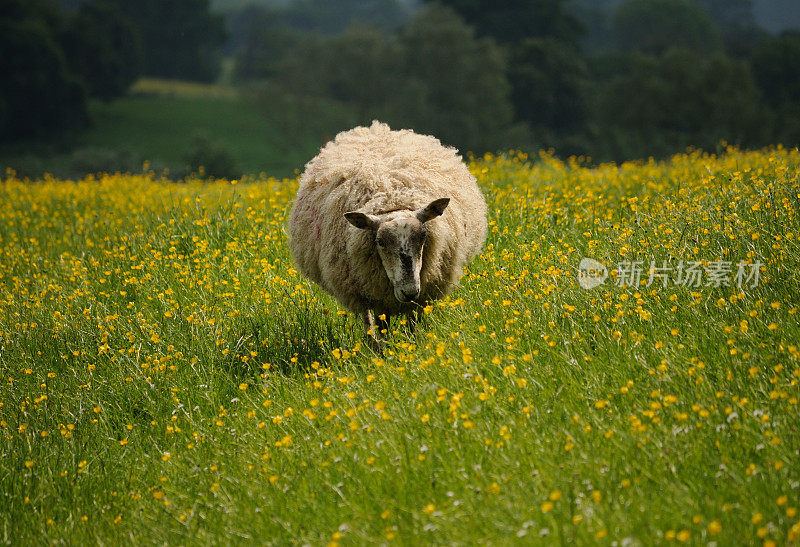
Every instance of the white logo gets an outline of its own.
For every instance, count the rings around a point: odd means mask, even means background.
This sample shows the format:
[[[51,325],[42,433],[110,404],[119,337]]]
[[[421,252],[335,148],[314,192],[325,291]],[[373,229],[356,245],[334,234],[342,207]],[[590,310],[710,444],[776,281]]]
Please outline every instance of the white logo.
[[[637,288],[643,285],[649,287],[655,282],[659,282],[665,288],[671,281],[675,286],[694,287],[706,286],[717,287],[734,285],[740,289],[744,287],[758,287],[763,266],[759,259],[752,263],[742,261],[735,263],[728,261],[689,261],[679,260],[674,267],[666,260],[661,261],[660,266],[655,260],[651,260],[648,268],[646,260],[622,261],[612,266],[612,282],[619,287],[630,287]],[[602,284],[609,276],[608,268],[596,260],[584,257],[580,262],[578,272],[579,285],[584,289],[592,289]]]
[[[579,264],[578,279],[580,286],[585,289],[591,289],[603,283],[608,278],[608,269],[602,263],[590,258],[583,258]]]

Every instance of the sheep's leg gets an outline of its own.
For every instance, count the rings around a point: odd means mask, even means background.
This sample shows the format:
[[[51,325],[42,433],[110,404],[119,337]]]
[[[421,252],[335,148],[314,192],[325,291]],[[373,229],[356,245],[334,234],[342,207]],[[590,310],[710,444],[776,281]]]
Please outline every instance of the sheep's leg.
[[[378,331],[376,328],[372,311],[368,309],[362,312],[362,319],[364,324],[367,341],[370,346],[377,351],[379,351],[379,340]]]

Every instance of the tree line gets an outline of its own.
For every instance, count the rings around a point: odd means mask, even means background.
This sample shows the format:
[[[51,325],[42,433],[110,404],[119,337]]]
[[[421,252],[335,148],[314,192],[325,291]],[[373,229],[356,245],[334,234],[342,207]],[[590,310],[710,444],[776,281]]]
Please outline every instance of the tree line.
[[[92,98],[108,101],[125,94],[133,82],[142,74],[201,81],[213,81],[218,77],[222,56],[221,50],[226,38],[225,22],[222,16],[210,13],[208,0],[95,0],[89,1],[67,0],[0,0],[0,59],[4,77],[0,89],[0,142],[26,137],[40,137],[83,128],[88,124],[87,99]]]
[[[0,57],[13,64],[0,94],[0,127],[5,137],[77,126],[86,121],[85,97],[108,100],[123,93],[139,74],[206,81],[217,78],[223,53],[234,59],[234,79],[257,112],[272,119],[276,128],[287,135],[286,146],[295,146],[294,136],[313,134],[322,140],[349,126],[376,118],[438,136],[445,142],[477,153],[507,148],[553,149],[560,155],[584,155],[600,161],[667,155],[692,146],[714,151],[721,141],[752,148],[780,142],[790,146],[800,145],[800,32],[772,36],[754,25],[750,0],[442,0],[414,10],[394,0],[357,1],[298,0],[266,7],[249,6],[221,16],[210,12],[208,0],[103,0],[76,2],[75,10],[60,10],[45,0],[1,0]]]
[[[428,4],[399,29],[354,25],[338,32],[316,33],[286,23],[278,9],[250,10],[236,56],[236,77],[240,83],[252,86],[266,113],[274,103],[301,101],[318,125],[331,116],[330,127],[377,118],[437,135],[449,144],[477,152],[513,147],[554,149],[559,155],[583,155],[601,161],[668,155],[694,146],[713,151],[724,141],[750,148],[779,142],[792,146],[800,143],[800,35],[791,31],[775,37],[756,27],[749,0],[514,0],[442,0]]]

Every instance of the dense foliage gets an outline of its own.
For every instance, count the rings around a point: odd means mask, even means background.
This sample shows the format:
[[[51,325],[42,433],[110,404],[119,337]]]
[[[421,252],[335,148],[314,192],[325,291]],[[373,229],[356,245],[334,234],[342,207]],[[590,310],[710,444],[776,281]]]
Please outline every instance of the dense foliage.
[[[87,122],[86,97],[81,81],[71,70],[57,37],[62,23],[58,12],[35,0],[4,0],[0,5],[0,66],[2,66],[3,80],[0,86],[0,141],[22,136],[40,136],[54,130],[62,130],[68,127],[75,129],[81,129]]]
[[[226,37],[223,17],[217,14],[212,14],[209,9],[209,0],[139,0],[132,2],[125,0],[108,0],[115,3],[132,22],[141,34],[144,51],[143,70],[146,75],[208,82],[216,79],[220,72],[221,60],[221,49]]]
[[[616,47],[621,51],[633,51],[656,56],[662,55],[671,49],[678,48],[690,51],[697,55],[703,56],[719,52],[722,47],[720,33],[711,20],[699,7],[684,0],[628,0],[615,13],[612,32]]]
[[[719,55],[703,60],[686,50],[673,50],[661,57],[633,56],[631,67],[609,78],[597,108],[597,131],[601,141],[608,149],[601,155],[616,158],[628,156],[645,157],[649,155],[664,156],[673,151],[693,146],[713,151],[724,141],[753,145],[770,140],[765,122],[769,119],[767,109],[759,103],[758,91],[746,65]]]
[[[240,82],[262,82],[262,108],[280,90],[298,100],[319,105],[308,118],[329,118],[327,134],[374,118],[436,134],[449,143],[470,151],[496,150],[509,142],[527,149],[553,148],[560,156],[583,155],[601,161],[651,156],[664,157],[692,146],[715,150],[724,141],[752,148],[779,141],[791,146],[800,142],[795,124],[800,101],[792,91],[800,77],[792,34],[771,38],[755,26],[749,1],[741,0],[724,6],[713,0],[631,0],[588,7],[585,3],[569,4],[562,0],[523,0],[504,3],[454,0],[443,2],[452,12],[436,6],[421,10],[399,31],[357,26],[332,35],[307,34],[300,25],[288,25],[281,9],[249,9],[252,25],[241,26],[244,44],[237,57],[236,76]],[[579,40],[583,31],[591,33],[591,43]]]
[[[316,124],[328,119],[326,134],[332,135],[357,123],[367,124],[373,119],[380,119],[396,127],[412,127],[421,132],[435,134],[445,142],[466,150],[498,149],[512,146],[527,136],[514,131],[512,107],[504,54],[494,41],[476,38],[474,30],[447,8],[435,6],[422,11],[398,34],[387,34],[374,28],[352,27],[342,33],[328,37],[271,34],[268,28],[262,32],[268,37],[269,49],[259,56],[245,56],[239,65],[238,78],[248,81],[266,79],[272,86],[251,89],[258,96],[262,111],[280,110],[281,98],[274,96],[281,92],[318,105],[296,123]],[[283,56],[274,56],[267,52],[283,52]]]
[[[141,73],[141,47],[140,36],[131,21],[124,16],[115,5],[105,0],[81,4],[75,13],[70,17],[62,34],[61,41],[67,61],[72,71],[84,81],[90,95],[104,100],[110,100],[124,95]]]
[[[143,2],[129,2],[118,0],[94,0],[59,3],[52,0],[0,0],[0,65],[4,79],[0,91],[0,142],[10,142],[22,137],[51,137],[82,129],[89,123],[86,102],[89,97],[108,101],[125,95],[132,84],[142,73],[165,77],[208,81],[215,80],[220,72],[221,46],[225,38],[223,17],[209,13],[208,0],[179,0]]]
[[[164,78],[233,84],[252,112],[283,133],[276,151],[288,156],[322,144],[338,132],[375,119],[437,135],[446,143],[477,153],[518,147],[528,152],[552,148],[559,157],[582,156],[600,162],[651,156],[663,158],[692,146],[717,151],[723,141],[751,149],[779,142],[791,147],[800,144],[800,38],[796,31],[773,36],[757,26],[751,0],[516,0],[509,2],[454,0],[418,4],[396,0],[345,1],[303,0],[252,3],[216,2],[226,13],[212,13],[210,0],[61,0],[67,11],[51,0],[3,0],[0,7],[2,61],[10,78],[0,90],[0,139],[11,141],[24,136],[55,137],[87,125],[86,97],[110,101],[125,93],[140,73]],[[24,142],[12,153],[0,152],[4,156],[20,157]],[[186,138],[202,128],[186,127]],[[230,56],[222,72],[222,54]]]

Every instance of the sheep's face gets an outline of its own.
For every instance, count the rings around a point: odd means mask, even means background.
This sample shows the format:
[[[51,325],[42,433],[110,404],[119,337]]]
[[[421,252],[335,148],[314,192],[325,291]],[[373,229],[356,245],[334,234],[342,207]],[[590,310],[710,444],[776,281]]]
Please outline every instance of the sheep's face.
[[[375,234],[375,242],[383,267],[392,286],[395,298],[402,303],[410,303],[418,297],[421,291],[420,273],[422,268],[422,254],[427,234],[425,223],[441,215],[449,203],[449,198],[441,198],[416,211],[406,210],[396,211],[379,216],[358,212],[345,212],[345,218],[357,228],[369,230]]]

